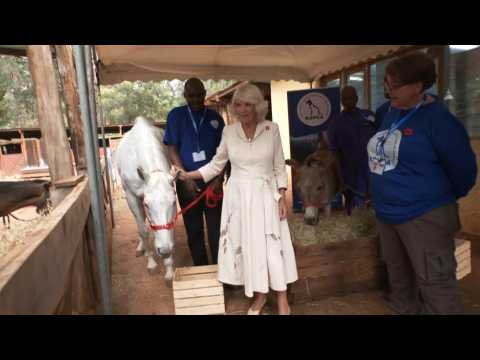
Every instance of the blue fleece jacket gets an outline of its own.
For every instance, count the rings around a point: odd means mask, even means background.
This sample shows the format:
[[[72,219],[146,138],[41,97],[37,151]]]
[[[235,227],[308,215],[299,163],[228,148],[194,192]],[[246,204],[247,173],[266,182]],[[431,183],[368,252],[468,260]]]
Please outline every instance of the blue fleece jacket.
[[[369,161],[371,173],[372,196],[377,218],[384,223],[397,224],[406,222],[439,207],[449,204],[466,195],[475,184],[477,173],[476,159],[467,133],[462,123],[439,101],[421,106],[416,113],[393,133],[385,144],[384,149],[389,165],[381,175],[372,172],[372,156],[376,154],[378,138],[390,128],[391,124],[406,115],[409,111],[403,111],[393,108],[386,113],[377,133],[368,143]]]

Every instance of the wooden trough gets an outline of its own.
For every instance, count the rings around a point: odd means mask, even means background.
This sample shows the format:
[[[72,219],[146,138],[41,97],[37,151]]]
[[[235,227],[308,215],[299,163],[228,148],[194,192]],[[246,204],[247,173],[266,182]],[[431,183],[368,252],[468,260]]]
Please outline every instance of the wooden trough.
[[[382,288],[386,281],[386,271],[383,263],[380,259],[377,236],[372,238],[354,239],[326,245],[313,245],[305,246],[294,244],[299,276],[299,280],[291,285],[290,296],[292,301],[297,302],[311,301],[331,296],[336,296],[356,292]]]
[[[173,283],[173,288],[175,311],[176,315],[202,315],[225,314],[225,306],[223,286],[217,279],[217,265],[210,265],[206,266],[201,266],[177,268],[175,272]]]
[[[290,300],[294,302],[302,302],[316,300],[331,296],[337,296],[350,293],[384,288],[387,284],[387,274],[385,265],[380,258],[379,239],[378,234],[370,237],[365,237],[324,244],[303,245],[294,239],[294,246],[300,280],[290,286],[289,291]],[[471,257],[470,242],[459,234],[455,241],[456,249],[455,253],[457,264],[457,279],[461,279],[471,273]]]

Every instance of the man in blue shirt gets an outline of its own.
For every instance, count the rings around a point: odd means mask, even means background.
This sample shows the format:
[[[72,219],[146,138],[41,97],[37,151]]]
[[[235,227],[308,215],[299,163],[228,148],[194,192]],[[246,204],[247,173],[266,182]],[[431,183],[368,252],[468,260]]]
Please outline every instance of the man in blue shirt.
[[[350,215],[353,208],[363,206],[368,192],[368,181],[369,177],[368,160],[366,149],[367,144],[370,138],[375,134],[374,115],[370,110],[364,110],[357,107],[358,98],[355,87],[347,86],[341,91],[341,98],[343,109],[340,115],[334,119],[327,132],[330,149],[336,154],[340,167],[340,171],[344,189],[345,205],[348,214]]]
[[[198,78],[192,78],[186,81],[184,89],[184,96],[188,105],[177,107],[171,110],[167,118],[167,126],[164,138],[164,142],[167,146],[171,161],[176,167],[188,171],[194,171],[206,164],[212,159],[220,142],[225,123],[222,117],[217,112],[207,109],[204,104],[206,93],[203,83]],[[183,217],[188,239],[188,243],[192,258],[195,266],[208,265],[208,258],[204,240],[204,232],[203,217],[205,213],[209,243],[213,263],[217,263],[221,213],[222,206],[221,201],[213,208],[207,207],[203,199],[186,212]],[[179,181],[176,183],[179,202],[182,209],[186,207],[202,191],[209,185],[200,180]],[[222,192],[223,175],[211,181],[217,194]]]

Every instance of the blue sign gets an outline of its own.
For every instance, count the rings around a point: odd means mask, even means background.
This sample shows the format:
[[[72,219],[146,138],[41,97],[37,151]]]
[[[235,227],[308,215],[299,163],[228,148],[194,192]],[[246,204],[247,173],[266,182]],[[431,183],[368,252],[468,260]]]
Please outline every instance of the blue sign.
[[[306,157],[317,149],[319,140],[327,129],[331,120],[340,114],[340,87],[331,88],[313,89],[287,92],[288,109],[289,117],[290,143],[291,157],[301,163]],[[295,189],[293,189],[293,205],[294,211],[300,211],[302,208],[302,203]]]

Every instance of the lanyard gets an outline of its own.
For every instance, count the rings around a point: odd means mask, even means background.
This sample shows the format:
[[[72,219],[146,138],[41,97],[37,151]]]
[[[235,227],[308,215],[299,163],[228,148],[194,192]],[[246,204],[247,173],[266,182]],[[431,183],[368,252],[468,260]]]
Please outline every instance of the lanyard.
[[[386,135],[379,139],[378,144],[377,142],[376,151],[377,155],[383,157],[381,158],[385,158],[385,154],[384,147],[386,141],[390,135],[394,132],[402,125],[413,116],[424,103],[425,101],[425,97],[422,101],[417,104],[415,108],[402,118],[392,123]]]
[[[193,127],[197,136],[197,149],[199,153],[200,151],[200,137],[199,130],[200,130],[205,118],[206,112],[207,109],[205,108],[199,123],[199,124],[198,128],[194,118],[190,108],[190,106],[187,106],[190,118],[192,122]]]

